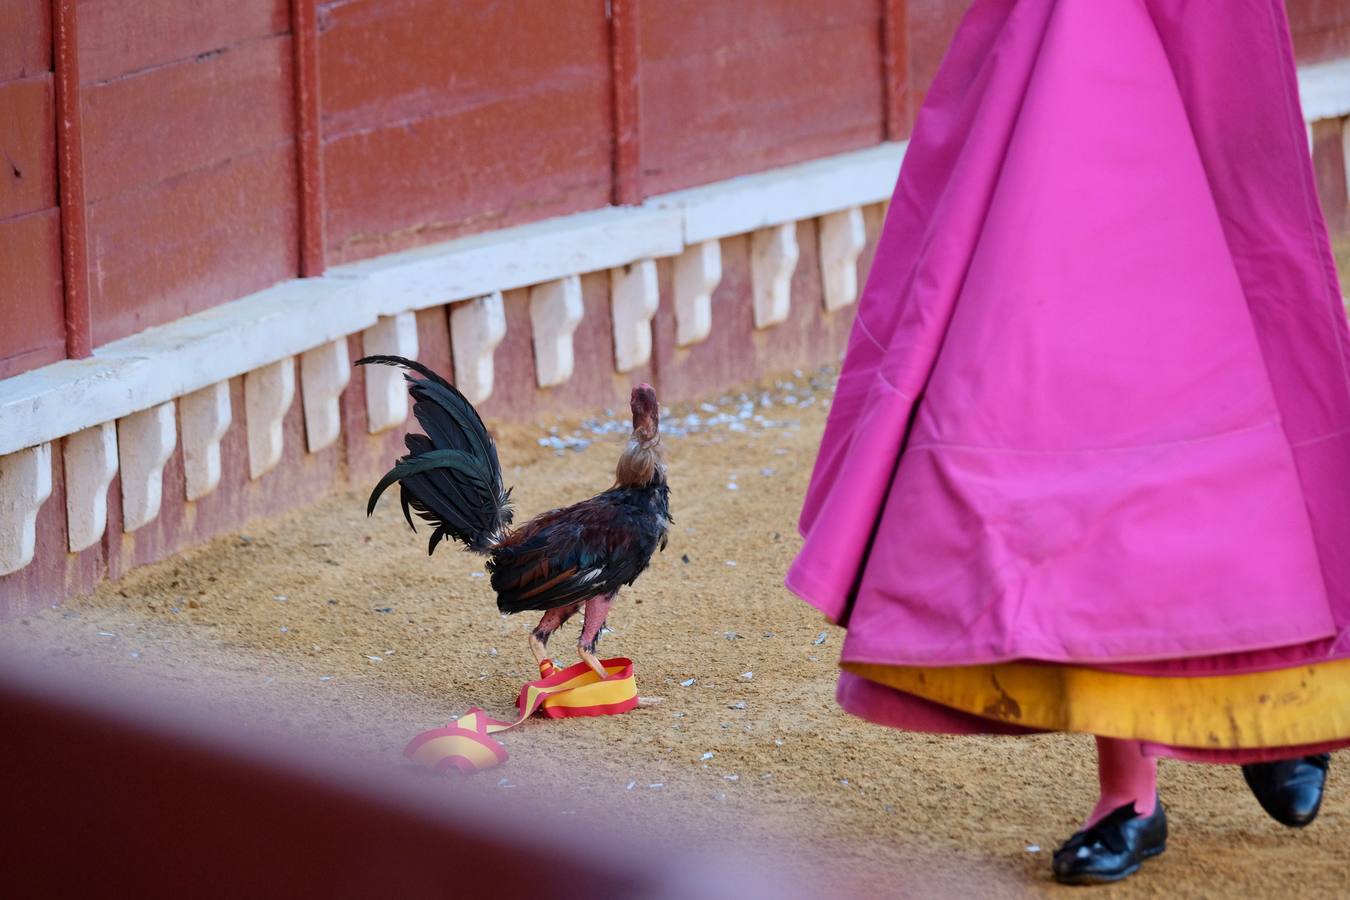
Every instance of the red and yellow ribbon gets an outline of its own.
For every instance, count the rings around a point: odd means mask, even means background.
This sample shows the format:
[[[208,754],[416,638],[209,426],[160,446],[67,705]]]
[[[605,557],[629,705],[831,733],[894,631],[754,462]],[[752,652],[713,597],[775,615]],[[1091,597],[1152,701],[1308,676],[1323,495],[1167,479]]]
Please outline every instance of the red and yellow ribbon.
[[[637,707],[638,699],[632,661],[625,658],[614,658],[601,661],[608,674],[603,679],[583,661],[558,671],[547,661],[541,667],[541,678],[523,685],[517,701],[519,717],[512,722],[493,719],[477,706],[445,727],[427,731],[414,738],[403,750],[408,759],[445,774],[452,770],[465,774],[494,767],[508,760],[507,750],[490,735],[516,727],[537,712],[549,719],[620,714]]]

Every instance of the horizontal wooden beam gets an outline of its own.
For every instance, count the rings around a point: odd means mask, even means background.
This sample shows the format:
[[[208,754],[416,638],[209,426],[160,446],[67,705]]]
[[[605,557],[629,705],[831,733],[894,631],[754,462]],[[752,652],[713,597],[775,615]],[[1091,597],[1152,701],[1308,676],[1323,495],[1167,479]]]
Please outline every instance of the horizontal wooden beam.
[[[680,210],[684,223],[684,243],[690,245],[739,234],[887,200],[894,190],[906,144],[888,143],[871,148],[650,198],[646,204],[659,209]]]
[[[360,281],[363,301],[380,308],[382,314],[421,309],[542,283],[571,275],[605,270],[640,259],[676,255],[683,249],[681,216],[679,210],[624,207],[610,207],[489,233],[334,268],[328,275]]]
[[[1350,59],[1342,59],[1329,62],[1300,66],[1298,72],[1299,95],[1305,121],[1310,122],[1343,117],[1350,114],[1350,63]]]

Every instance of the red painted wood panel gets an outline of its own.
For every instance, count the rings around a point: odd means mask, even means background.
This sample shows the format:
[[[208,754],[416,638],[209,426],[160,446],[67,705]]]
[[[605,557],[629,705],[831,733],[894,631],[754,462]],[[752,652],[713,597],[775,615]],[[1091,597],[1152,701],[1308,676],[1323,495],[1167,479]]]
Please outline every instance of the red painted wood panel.
[[[273,147],[292,138],[294,118],[291,89],[291,38],[285,36],[255,41],[206,58],[157,68],[132,77],[85,88],[83,98],[86,193],[91,204],[113,195],[163,181],[263,148]]]
[[[909,135],[913,114],[910,107],[909,84],[908,4],[906,0],[883,0],[882,37],[883,60],[885,133],[888,140],[901,140]]]
[[[51,15],[48,0],[0,0],[0,82],[52,71]]]
[[[60,221],[57,202],[54,83],[52,73],[51,11],[46,0],[0,0],[0,274],[0,379],[65,358],[65,342]]]
[[[1296,55],[1301,63],[1306,63],[1350,55],[1350,5],[1343,0],[1288,0],[1287,7]]]
[[[83,0],[79,5],[80,27],[80,62],[82,77],[86,84],[101,82],[168,63],[208,55],[252,39],[289,32],[289,6],[287,0]]]
[[[609,203],[611,177],[611,107],[607,23],[598,0],[523,0],[510,4],[478,0],[357,0],[320,7],[320,78],[330,264]]]
[[[49,73],[0,84],[0,122],[6,125],[0,129],[0,184],[0,220],[56,206],[56,191],[53,80]]]
[[[1329,232],[1334,236],[1344,234],[1350,227],[1350,210],[1347,206],[1347,177],[1342,139],[1342,120],[1333,120],[1315,122],[1312,133],[1312,156],[1319,199]]]
[[[748,0],[713,5],[702,0],[670,0],[639,5],[641,153],[645,192],[658,193],[875,144],[885,132],[879,0]]]
[[[0,294],[0,379],[65,358],[65,338],[59,212],[53,208],[0,221],[0,273],[4,273]]]
[[[287,143],[233,158],[147,188],[91,204],[89,214],[91,287],[95,346],[238,297],[294,276],[297,270],[296,170],[293,146]]]
[[[917,114],[941,62],[961,21],[970,5],[970,0],[907,0],[909,23],[908,41],[910,56],[909,79],[911,109]]]
[[[914,110],[920,105],[956,30],[970,4],[970,0],[906,0],[908,6],[910,55],[910,82]],[[1342,0],[1287,0],[1286,4],[1296,54],[1301,64],[1350,55],[1350,4]]]

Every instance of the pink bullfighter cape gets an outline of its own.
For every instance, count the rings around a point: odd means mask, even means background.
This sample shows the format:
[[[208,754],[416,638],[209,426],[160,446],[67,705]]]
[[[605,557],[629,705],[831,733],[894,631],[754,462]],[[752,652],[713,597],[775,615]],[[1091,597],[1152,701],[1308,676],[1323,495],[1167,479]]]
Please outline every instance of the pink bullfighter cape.
[[[976,0],[958,32],[917,120],[858,314],[800,523],[806,542],[788,577],[789,588],[848,629],[841,656],[846,663],[934,667],[1035,660],[1151,675],[1257,672],[1350,657],[1350,334],[1314,185],[1283,4],[1278,0]],[[839,696],[854,713],[895,724],[938,720],[939,730],[973,730],[896,691],[872,691],[845,673]]]

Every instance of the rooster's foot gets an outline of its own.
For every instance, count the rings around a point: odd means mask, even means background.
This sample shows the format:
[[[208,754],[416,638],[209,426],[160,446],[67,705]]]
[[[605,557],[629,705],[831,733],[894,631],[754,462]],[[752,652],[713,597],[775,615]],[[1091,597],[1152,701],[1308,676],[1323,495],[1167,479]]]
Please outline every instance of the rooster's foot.
[[[582,644],[578,649],[581,657],[599,676],[602,679],[608,677],[608,672],[594,653],[594,652]]]

